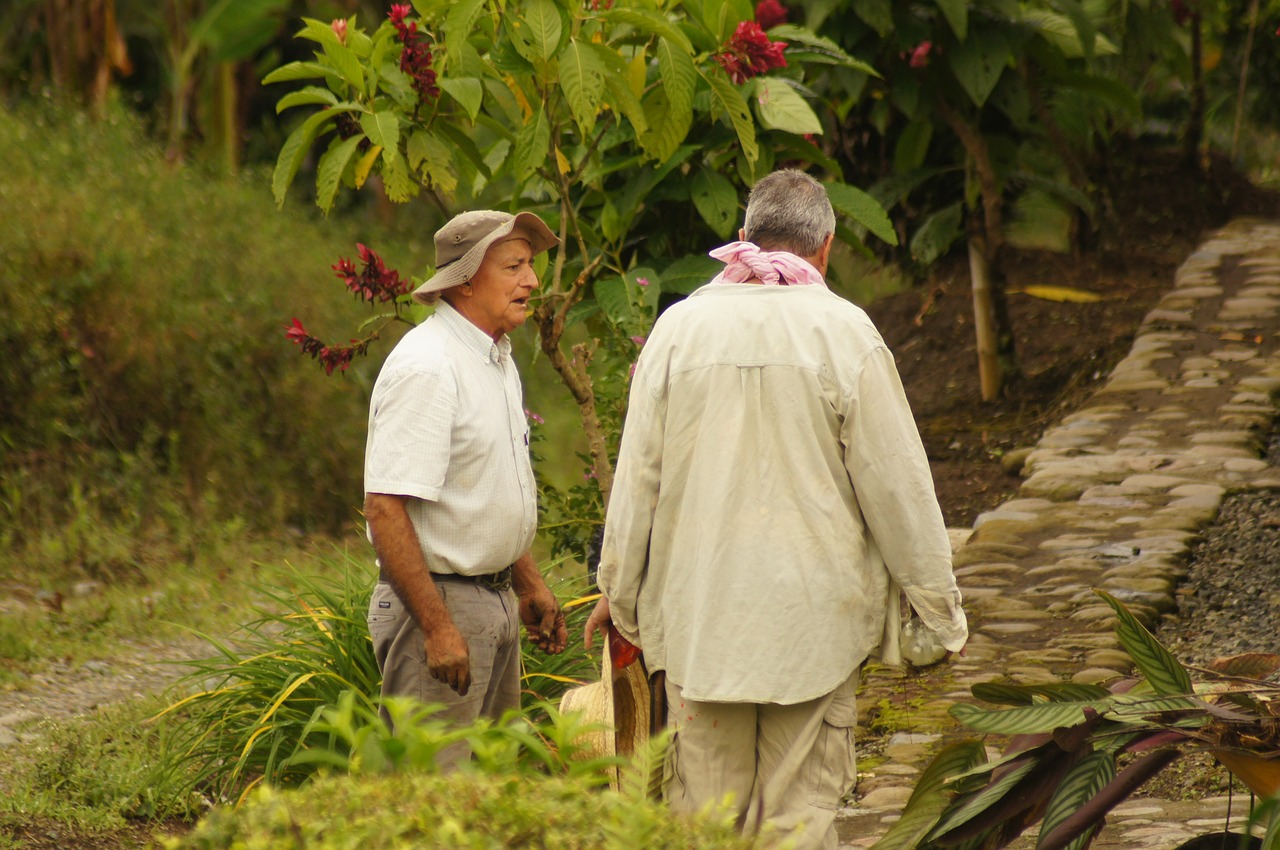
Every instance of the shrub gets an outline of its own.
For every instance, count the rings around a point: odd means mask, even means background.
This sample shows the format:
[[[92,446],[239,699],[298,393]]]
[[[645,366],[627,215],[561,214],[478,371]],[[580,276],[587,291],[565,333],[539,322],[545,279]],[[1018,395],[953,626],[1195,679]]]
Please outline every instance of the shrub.
[[[350,519],[359,494],[368,373],[356,372],[346,380],[330,380],[301,367],[280,334],[291,306],[304,302],[321,323],[346,311],[342,292],[314,285],[313,270],[332,263],[333,246],[351,244],[352,225],[324,224],[275,211],[259,173],[247,172],[238,181],[168,164],[134,117],[113,109],[100,122],[46,103],[0,108],[0,143],[9,153],[0,181],[0,205],[10,212],[0,233],[0,345],[7,354],[0,384],[0,538],[7,549],[36,543],[42,531],[77,522],[95,532],[74,538],[66,561],[116,577],[114,567],[152,559],[167,539],[187,536],[198,521],[243,518],[251,528],[335,528]]]
[[[497,848],[515,847],[600,848],[670,847],[749,848],[764,845],[739,835],[730,818],[687,819],[674,815],[658,803],[645,799],[591,790],[573,781],[553,778],[496,780],[463,772],[445,777],[421,774],[380,777],[328,777],[295,792],[262,788],[237,810],[217,809],[189,835],[166,844],[172,850],[226,850],[233,847],[257,850],[284,850],[304,846],[321,850],[341,848],[444,847]]]

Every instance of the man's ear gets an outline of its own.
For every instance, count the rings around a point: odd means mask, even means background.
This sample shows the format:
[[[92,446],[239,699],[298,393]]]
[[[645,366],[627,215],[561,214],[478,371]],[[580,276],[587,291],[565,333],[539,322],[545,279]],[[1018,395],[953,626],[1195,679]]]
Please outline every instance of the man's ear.
[[[738,233],[739,241],[746,241],[745,232],[745,228],[739,228]]]

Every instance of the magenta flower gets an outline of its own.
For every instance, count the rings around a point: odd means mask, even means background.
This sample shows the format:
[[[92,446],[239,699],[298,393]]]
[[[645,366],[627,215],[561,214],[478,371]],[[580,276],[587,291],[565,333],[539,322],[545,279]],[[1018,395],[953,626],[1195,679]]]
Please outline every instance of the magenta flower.
[[[927,40],[922,42],[912,50],[909,62],[910,67],[915,68],[923,68],[928,66],[929,62],[929,55],[933,46],[931,41]]]
[[[536,413],[526,408],[524,411],[527,418],[540,425],[544,424],[544,419]]]
[[[643,346],[646,338],[642,336],[632,336],[630,338],[633,343],[638,346]]]
[[[638,277],[636,280],[637,285],[641,287],[647,287],[650,285],[650,281],[644,277]]]
[[[785,42],[771,42],[756,21],[743,21],[738,26],[734,34],[713,58],[725,70],[735,84],[741,84],[751,78],[765,73],[774,68],[785,67],[787,63],[783,55],[786,46]]]

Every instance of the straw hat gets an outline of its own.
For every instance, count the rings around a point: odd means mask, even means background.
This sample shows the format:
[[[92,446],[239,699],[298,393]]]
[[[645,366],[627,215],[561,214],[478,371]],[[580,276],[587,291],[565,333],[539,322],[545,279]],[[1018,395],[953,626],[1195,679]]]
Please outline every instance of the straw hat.
[[[595,727],[584,735],[586,746],[592,756],[621,756],[636,759],[647,782],[648,743],[650,724],[650,690],[641,662],[637,661],[620,670],[613,669],[608,638],[601,641],[603,645],[601,680],[568,690],[561,699],[560,708],[562,713],[581,712],[585,723]],[[611,765],[608,769],[610,787],[618,791],[620,779],[617,767]]]

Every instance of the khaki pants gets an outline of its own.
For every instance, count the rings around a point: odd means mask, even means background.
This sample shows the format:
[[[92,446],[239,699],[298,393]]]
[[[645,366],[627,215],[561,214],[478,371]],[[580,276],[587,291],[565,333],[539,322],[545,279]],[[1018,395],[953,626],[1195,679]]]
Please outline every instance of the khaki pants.
[[[753,832],[766,824],[792,837],[797,848],[837,848],[834,818],[841,798],[856,782],[854,751],[855,697],[859,674],[857,668],[848,680],[824,697],[794,705],[701,702],[685,699],[679,686],[667,681],[668,725],[674,735],[664,775],[664,794],[673,810],[695,812],[728,798],[746,832]]]
[[[467,696],[461,697],[447,685],[432,678],[428,670],[423,633],[389,583],[378,581],[369,603],[368,622],[375,655],[383,676],[381,696],[411,696],[424,703],[443,704],[444,710],[431,716],[457,722],[458,726],[471,724],[481,716],[498,719],[506,711],[520,708],[519,676],[521,663],[517,597],[512,589],[496,590],[466,582],[439,580],[436,585],[453,620],[467,642],[472,680]],[[463,742],[441,750],[436,763],[444,771],[471,757],[469,747]]]

